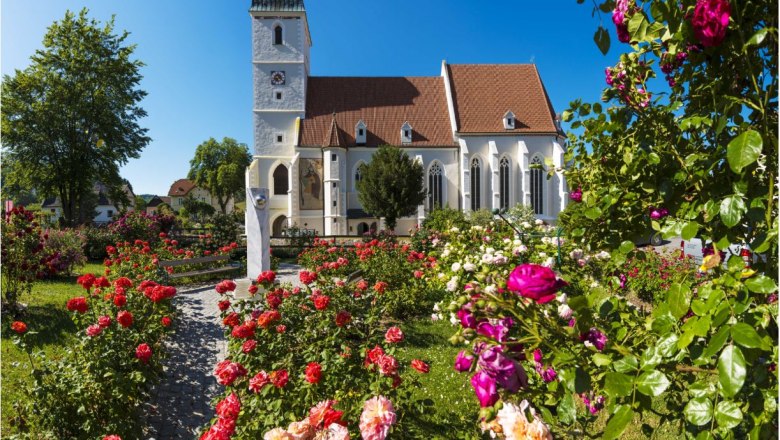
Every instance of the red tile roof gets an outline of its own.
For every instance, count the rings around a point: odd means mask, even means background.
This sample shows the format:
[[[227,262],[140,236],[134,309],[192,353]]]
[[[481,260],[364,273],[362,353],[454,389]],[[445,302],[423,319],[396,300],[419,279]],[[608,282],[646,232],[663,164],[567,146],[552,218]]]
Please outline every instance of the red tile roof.
[[[412,146],[454,146],[448,111],[444,85],[441,77],[310,77],[308,81],[306,109],[306,118],[302,120],[299,146],[322,146],[327,143],[343,141],[346,146],[355,145],[355,127],[359,120],[364,120],[367,129],[366,145],[375,146],[384,144],[401,145],[400,133],[402,125],[408,121],[413,129]],[[334,112],[337,135],[333,133]]]
[[[188,179],[179,179],[172,184],[168,192],[168,196],[185,196],[196,186],[195,183]]]
[[[555,114],[535,65],[529,64],[492,64],[478,65],[469,64],[465,65],[448,65],[457,124],[459,133],[494,133],[498,132],[519,133],[545,133],[554,134],[558,132],[555,123]],[[505,131],[502,118],[510,110],[515,116],[515,129]]]

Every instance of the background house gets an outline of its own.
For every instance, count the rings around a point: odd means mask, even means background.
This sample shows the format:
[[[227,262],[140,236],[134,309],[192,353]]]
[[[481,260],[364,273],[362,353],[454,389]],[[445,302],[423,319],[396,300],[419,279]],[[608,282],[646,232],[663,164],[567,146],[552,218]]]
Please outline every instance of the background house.
[[[161,206],[165,205],[171,207],[171,198],[167,197],[153,196],[147,203],[145,210],[147,214],[152,215],[157,214]]]
[[[113,201],[109,199],[107,187],[101,183],[97,183],[93,186],[93,190],[97,196],[95,211],[95,215],[92,222],[99,225],[110,223],[118,213],[132,208],[135,198],[132,188],[129,184],[123,185],[123,190],[127,200],[125,204],[118,201]],[[41,205],[41,212],[47,214],[50,222],[53,223],[57,222],[63,214],[63,210],[61,201],[59,197],[45,199]]]
[[[175,211],[180,211],[184,206],[184,200],[189,197],[199,201],[207,203],[214,207],[216,212],[222,212],[216,197],[212,197],[210,193],[206,189],[199,187],[192,181],[188,179],[179,179],[172,184],[167,195],[170,199],[170,207]],[[232,197],[228,202],[226,208],[226,213],[231,213],[234,209],[234,201]]]

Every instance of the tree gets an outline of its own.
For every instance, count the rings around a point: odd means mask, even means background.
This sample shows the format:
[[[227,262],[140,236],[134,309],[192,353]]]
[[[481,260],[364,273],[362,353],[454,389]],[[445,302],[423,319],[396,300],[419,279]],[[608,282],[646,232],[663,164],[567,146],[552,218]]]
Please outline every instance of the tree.
[[[143,211],[145,210],[147,206],[147,202],[145,201],[143,197],[136,195],[134,201],[134,209],[139,211]]]
[[[211,138],[197,147],[194,158],[190,162],[191,167],[187,178],[194,181],[198,186],[207,190],[216,198],[222,212],[226,214],[228,201],[244,188],[244,182],[245,170],[251,162],[251,156],[246,145],[226,136],[221,142]]]
[[[4,75],[2,87],[2,130],[4,161],[3,167],[13,183],[38,190],[43,196],[60,196],[65,222],[71,225],[83,223],[92,219],[90,209],[86,205],[92,196],[94,184],[98,181],[107,186],[110,192],[119,192],[123,183],[118,168],[132,158],[138,158],[140,152],[150,141],[146,129],[139,126],[137,121],[147,114],[138,104],[147,93],[137,88],[141,78],[139,71],[144,63],[131,59],[135,45],[124,45],[127,31],[114,36],[114,19],[103,25],[88,17],[84,8],[78,15],[68,11],[62,21],[53,23],[44,37],[43,48],[31,56],[31,65],[22,71],[18,70],[12,76]]]
[[[204,222],[215,213],[214,207],[210,204],[206,202],[198,200],[190,195],[183,199],[183,208],[189,216],[191,220],[198,222]]]
[[[424,202],[426,194],[423,184],[424,171],[422,165],[417,163],[399,148],[385,145],[380,147],[372,156],[371,162],[361,167],[361,179],[357,184],[359,200],[366,212],[378,217],[384,217],[387,226],[391,231],[395,228],[397,218],[414,214],[418,206]]]

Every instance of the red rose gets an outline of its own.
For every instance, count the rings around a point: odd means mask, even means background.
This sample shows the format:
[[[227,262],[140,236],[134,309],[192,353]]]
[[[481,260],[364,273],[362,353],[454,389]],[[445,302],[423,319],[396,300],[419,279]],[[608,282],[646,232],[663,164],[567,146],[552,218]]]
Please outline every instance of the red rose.
[[[518,292],[520,296],[531,299],[541,304],[547,303],[555,298],[557,291],[563,287],[569,285],[564,280],[557,279],[555,273],[550,269],[546,267],[534,264],[523,264],[516,267],[512,272],[507,283],[507,288],[512,291]]]
[[[68,300],[66,307],[70,311],[76,311],[80,313],[84,313],[89,309],[88,304],[85,297],[78,297]]]
[[[249,380],[249,390],[255,393],[259,393],[263,387],[271,383],[270,376],[265,371],[261,371]]]
[[[411,366],[416,370],[421,373],[425,374],[429,372],[430,370],[430,366],[421,360],[415,359],[411,361]]]
[[[96,279],[96,278],[93,274],[89,273],[88,273],[77,278],[77,283],[87,290],[89,290],[93,285]]]
[[[233,327],[240,324],[240,318],[238,314],[234,312],[230,312],[224,319],[223,317],[223,324],[227,326]]]
[[[111,286],[111,284],[107,278],[103,276],[99,277],[94,280],[94,286],[102,288]]]
[[[133,316],[130,312],[123,310],[117,314],[117,320],[122,327],[126,328],[130,327],[133,323]]]
[[[360,290],[364,290],[368,288],[368,282],[362,279],[357,282],[356,287]]]
[[[317,278],[317,273],[304,270],[300,272],[299,277],[300,281],[305,285],[308,285],[314,282]]]
[[[729,22],[731,10],[728,0],[698,0],[691,21],[694,30],[694,34],[704,47],[711,47],[719,45],[725,37]]]
[[[272,271],[264,271],[258,276],[257,281],[258,283],[263,284],[273,284],[274,281],[276,276],[274,272]]]
[[[286,326],[284,325],[277,325],[276,328],[277,333],[285,333],[286,331]]]
[[[278,370],[271,373],[270,378],[273,385],[278,388],[283,388],[287,384],[289,379],[288,372],[285,370]]]
[[[330,299],[331,298],[325,295],[319,295],[314,298],[313,299],[314,305],[317,310],[322,310],[326,309],[329,303]]]
[[[338,327],[342,327],[350,322],[351,322],[351,315],[348,311],[342,310],[336,314],[335,321],[335,322]]]
[[[380,355],[376,363],[379,367],[381,374],[386,376],[390,376],[394,375],[397,371],[398,367],[398,363],[396,359],[392,356],[388,355]]]
[[[104,328],[97,324],[94,324],[87,327],[86,331],[87,335],[91,337],[93,337],[97,336],[102,333],[103,329]]]
[[[269,292],[266,296],[266,301],[268,305],[269,308],[274,309],[278,309],[278,308],[282,303],[282,299],[277,292],[273,291],[275,292]]]
[[[104,328],[108,327],[111,323],[112,319],[108,316],[104,315],[98,318],[98,325],[103,328]]]
[[[374,286],[374,289],[376,292],[381,294],[385,292],[388,286],[388,283],[381,281],[377,281]]]
[[[257,345],[257,341],[251,339],[246,341],[242,344],[242,352],[246,354],[247,354],[251,352],[255,349]]]
[[[253,320],[240,325],[234,326],[231,333],[231,336],[238,339],[246,339],[254,337],[256,324]]]
[[[105,435],[102,440],[122,440],[120,436],[116,435]]]
[[[255,285],[251,285],[248,289],[248,290],[251,295],[255,295],[258,291],[259,290],[257,286]]]
[[[384,351],[381,347],[377,345],[372,349],[367,352],[366,364],[374,364],[378,361],[380,357],[384,355]]]
[[[126,303],[126,296],[122,294],[117,294],[116,296],[115,294],[113,301],[115,306],[119,307],[123,307]]]
[[[229,309],[231,304],[230,300],[225,300],[218,302],[218,307],[220,311],[225,311]]]
[[[248,371],[240,364],[226,359],[219,363],[216,368],[214,373],[217,378],[217,382],[223,385],[228,386],[232,385],[235,380],[246,375]]]
[[[281,314],[275,310],[274,310],[264,312],[258,317],[257,322],[260,327],[266,329],[274,322],[281,319]]]
[[[239,415],[241,406],[240,401],[235,393],[231,393],[229,396],[217,404],[216,409],[217,414],[220,419],[235,420]]]
[[[24,322],[18,321],[14,321],[11,325],[11,329],[17,333],[19,334],[23,334],[28,331],[27,330],[27,326]]]
[[[315,362],[309,362],[305,370],[305,380],[310,383],[315,384],[319,382],[321,378],[321,365]]]
[[[400,328],[393,326],[388,329],[385,335],[385,341],[388,343],[397,343],[403,341],[404,335]]]
[[[161,322],[162,326],[167,327],[168,327],[171,325],[172,321],[168,316],[165,316],[161,318]]]
[[[139,359],[142,363],[147,364],[150,359],[152,355],[152,351],[148,344],[144,343],[138,345],[136,349],[136,353],[135,354],[137,359]]]

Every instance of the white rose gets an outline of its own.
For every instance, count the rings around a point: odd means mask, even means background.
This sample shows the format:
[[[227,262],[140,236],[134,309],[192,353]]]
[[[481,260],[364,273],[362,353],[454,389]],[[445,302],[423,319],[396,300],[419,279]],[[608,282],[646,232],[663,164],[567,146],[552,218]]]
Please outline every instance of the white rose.
[[[433,311],[437,312],[440,311],[439,303],[435,303],[433,307]]]
[[[472,263],[468,262],[470,263],[466,263],[463,265],[463,269],[467,272],[474,272],[476,269],[476,265]]]
[[[493,284],[489,285],[484,288],[484,292],[488,294],[492,294],[496,293],[497,289],[498,288],[494,285]]]
[[[539,226],[543,225],[545,223],[540,219],[536,219],[535,222],[536,225]]]
[[[452,272],[458,272],[461,268],[461,264],[458,262],[456,262],[452,264],[451,269]]]
[[[560,304],[558,307],[558,313],[559,317],[565,320],[566,320],[570,319],[573,313],[573,310],[566,304]]]
[[[448,281],[446,285],[446,289],[451,292],[453,292],[457,289],[458,285],[458,277],[452,277],[450,281]]]
[[[546,258],[547,256],[548,255],[544,252],[539,252],[538,256],[541,258]]]
[[[556,296],[556,299],[559,303],[566,304],[568,299],[566,294],[564,293],[559,294],[561,295]]]
[[[528,222],[524,222],[520,225],[525,229],[529,229],[533,226]]]
[[[459,232],[459,228],[457,227],[453,227],[449,230],[452,232]]]
[[[497,256],[493,258],[492,263],[496,265],[501,265],[506,264],[508,260],[507,257],[506,257],[502,255],[497,255]]]
[[[550,268],[554,265],[555,261],[553,257],[548,257],[542,264],[542,266]]]

